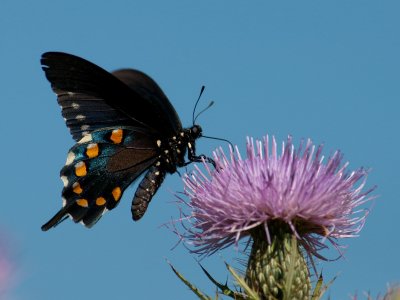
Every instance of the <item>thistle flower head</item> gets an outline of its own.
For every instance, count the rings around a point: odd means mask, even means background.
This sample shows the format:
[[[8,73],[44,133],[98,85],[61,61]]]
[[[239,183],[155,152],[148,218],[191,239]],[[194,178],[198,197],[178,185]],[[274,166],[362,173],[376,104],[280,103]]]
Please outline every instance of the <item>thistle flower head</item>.
[[[207,172],[202,172],[198,165],[192,174],[184,176],[185,190],[190,199],[188,203],[191,213],[180,220],[185,230],[180,236],[193,246],[192,251],[201,254],[209,254],[238,242],[241,238],[249,236],[254,228],[262,226],[265,231],[267,241],[271,240],[270,232],[271,224],[286,224],[295,235],[308,253],[318,256],[318,251],[326,247],[324,240],[328,240],[338,249],[338,239],[357,236],[363,226],[368,211],[357,208],[373,197],[368,196],[372,189],[363,192],[366,181],[367,171],[361,168],[355,171],[348,171],[348,163],[342,164],[342,154],[337,150],[330,158],[324,159],[321,145],[317,147],[309,140],[301,143],[297,149],[293,146],[291,136],[282,145],[279,153],[276,141],[266,136],[263,141],[254,142],[252,138],[247,138],[247,158],[242,158],[238,149],[231,149],[228,158],[222,149],[214,151],[214,159],[218,167],[218,171],[213,171],[204,163]]]

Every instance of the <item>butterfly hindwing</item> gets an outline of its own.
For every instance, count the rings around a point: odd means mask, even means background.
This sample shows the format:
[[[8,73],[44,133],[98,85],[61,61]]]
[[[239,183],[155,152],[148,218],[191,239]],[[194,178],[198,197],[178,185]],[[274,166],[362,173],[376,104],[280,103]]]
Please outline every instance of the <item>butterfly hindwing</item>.
[[[161,126],[170,125],[172,130],[168,128],[163,128],[162,132],[166,130],[170,131],[166,136],[170,136],[182,130],[182,127],[180,119],[171,103],[161,89],[153,79],[144,73],[140,71],[132,69],[123,69],[112,72],[112,74],[127,85],[133,90],[141,96],[141,98],[159,108],[159,109],[152,111],[151,118],[159,118]],[[129,110],[135,110],[134,103],[131,102],[132,106]]]
[[[85,136],[68,152],[66,164],[60,173],[64,186],[62,193],[63,201],[63,208],[47,223],[41,229],[46,230],[58,224],[68,214],[76,222],[81,222],[89,228],[95,224],[105,211],[110,210],[117,206],[125,189],[139,176],[156,161],[157,156],[152,140],[142,128],[119,127],[117,128],[108,128],[95,131]]]

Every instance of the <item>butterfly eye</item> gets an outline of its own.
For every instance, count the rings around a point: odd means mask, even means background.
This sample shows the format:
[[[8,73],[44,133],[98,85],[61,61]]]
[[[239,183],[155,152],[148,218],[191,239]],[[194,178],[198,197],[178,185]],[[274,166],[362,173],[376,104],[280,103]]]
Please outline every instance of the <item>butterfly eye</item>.
[[[191,129],[192,136],[196,139],[197,138],[200,136],[201,136],[202,130],[200,126],[198,125],[194,125]]]

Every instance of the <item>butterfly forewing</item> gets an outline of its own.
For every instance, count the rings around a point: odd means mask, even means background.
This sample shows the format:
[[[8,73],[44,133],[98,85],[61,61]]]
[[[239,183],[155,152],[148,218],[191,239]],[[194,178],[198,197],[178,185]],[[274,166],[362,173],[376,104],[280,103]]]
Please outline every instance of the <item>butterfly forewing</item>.
[[[62,114],[66,121],[66,125],[70,128],[70,131],[74,139],[78,141],[86,134],[98,129],[112,126],[118,124],[121,126],[129,126],[132,122],[118,111],[106,104],[104,100],[100,99],[80,93],[58,93],[58,101],[62,109]]]
[[[51,83],[53,89],[58,96],[60,105],[64,111],[63,103],[67,104],[66,109],[75,108],[74,114],[63,114],[74,138],[78,141],[83,135],[81,134],[100,128],[97,123],[101,124],[105,120],[111,120],[118,116],[114,124],[143,127],[163,135],[170,136],[181,129],[181,123],[174,109],[159,87],[150,77],[139,71],[129,69],[116,71],[114,75],[86,60],[69,54],[57,52],[50,52],[43,54],[41,61],[47,78]],[[86,116],[85,111],[102,111],[97,115],[90,113]],[[112,125],[112,122],[107,122],[107,126]],[[81,106],[84,110],[80,111]]]

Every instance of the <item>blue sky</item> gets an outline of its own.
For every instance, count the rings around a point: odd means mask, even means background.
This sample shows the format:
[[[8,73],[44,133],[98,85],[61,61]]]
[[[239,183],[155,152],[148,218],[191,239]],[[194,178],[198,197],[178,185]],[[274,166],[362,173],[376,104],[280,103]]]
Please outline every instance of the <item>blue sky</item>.
[[[73,142],[63,122],[56,100],[38,62],[42,52],[62,51],[79,55],[109,70],[125,67],[137,68],[147,73],[157,81],[176,108],[185,126],[191,125],[191,113],[201,85],[207,85],[202,105],[213,99],[216,104],[199,118],[205,134],[229,139],[243,149],[247,135],[261,137],[267,133],[283,140],[289,133],[298,141],[309,136],[316,143],[324,143],[326,156],[340,148],[353,169],[363,166],[371,169],[368,185],[378,185],[376,200],[360,238],[342,241],[349,246],[343,260],[318,264],[327,279],[340,274],[330,290],[331,299],[346,299],[356,292],[371,291],[373,295],[385,290],[386,284],[400,279],[400,242],[398,216],[400,209],[399,173],[400,53],[399,1],[235,1],[111,1],[38,1],[2,0],[0,12],[0,70],[1,96],[0,125],[2,168],[0,175],[1,198],[0,231],[8,237],[8,250],[16,269],[16,280],[6,299],[12,300],[39,299],[196,299],[171,272],[164,259],[168,259],[188,278],[210,294],[213,290],[192,257],[181,244],[171,251],[178,238],[161,225],[178,216],[172,192],[183,190],[178,174],[168,177],[155,197],[145,218],[137,223],[131,222],[130,205],[135,186],[126,192],[120,205],[90,230],[69,221],[44,234],[39,227],[60,208],[62,184],[59,171]],[[201,262],[222,282],[227,278],[223,260],[231,261],[238,255],[231,249]],[[197,144],[200,152],[209,153],[220,144],[203,138]]]

